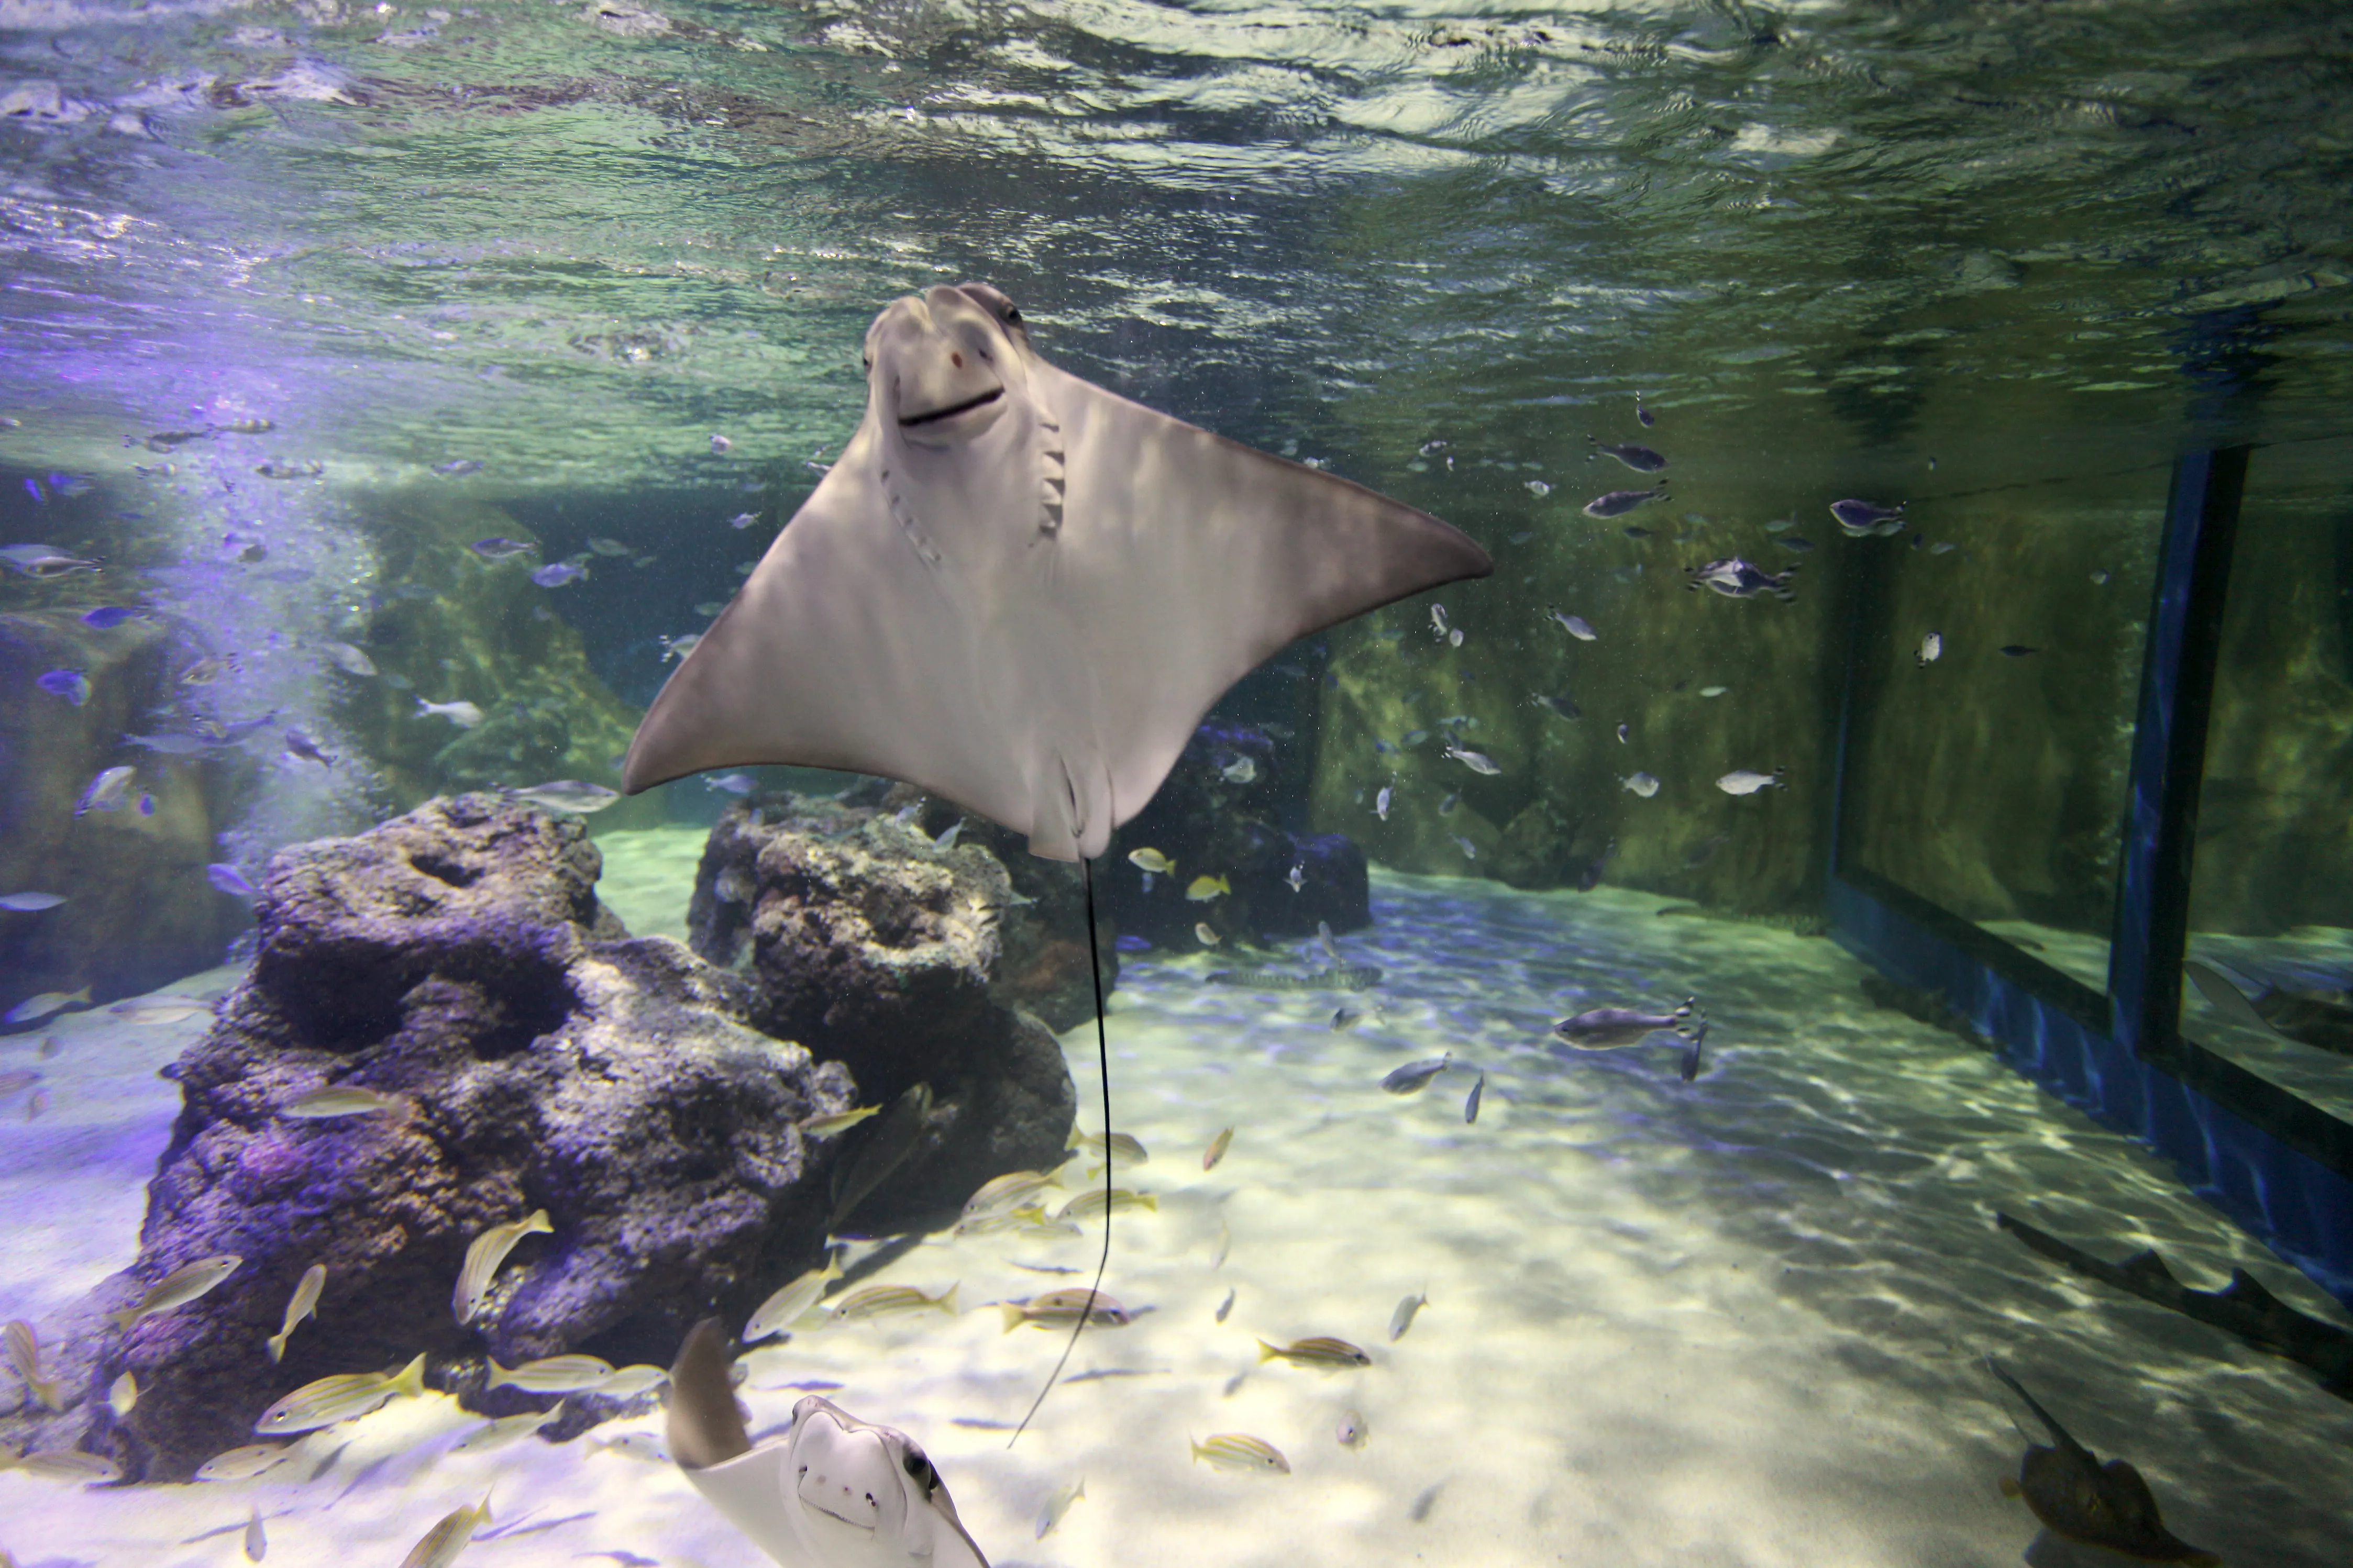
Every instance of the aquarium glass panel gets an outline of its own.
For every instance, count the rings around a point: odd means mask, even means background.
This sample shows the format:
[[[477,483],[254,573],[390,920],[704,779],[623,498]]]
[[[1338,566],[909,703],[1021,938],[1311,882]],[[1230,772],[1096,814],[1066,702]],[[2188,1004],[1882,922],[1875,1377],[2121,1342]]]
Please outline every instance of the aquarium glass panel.
[[[2096,991],[2105,992],[2129,753],[2170,466],[2151,464],[2091,477],[2010,485],[1961,481],[1912,544],[1883,550],[1859,587],[1845,850],[1853,863],[2011,943]]]
[[[2189,974],[2183,990],[2183,1030],[2340,1119],[2353,1120],[2353,837],[2347,829],[2353,769],[2348,737],[2353,713],[2353,437],[2263,447],[2251,456],[2230,574],[2200,800],[2190,907]]]

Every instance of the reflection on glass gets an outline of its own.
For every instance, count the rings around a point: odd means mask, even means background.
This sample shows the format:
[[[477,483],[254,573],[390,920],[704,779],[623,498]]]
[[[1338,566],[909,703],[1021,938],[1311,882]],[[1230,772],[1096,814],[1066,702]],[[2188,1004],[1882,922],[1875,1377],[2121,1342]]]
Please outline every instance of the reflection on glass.
[[[1853,861],[2105,992],[2117,848],[2142,650],[2168,479],[2158,467],[2128,474],[2000,489],[1947,502],[1915,549],[1891,546],[1863,615],[1880,627],[1858,651],[1853,773],[1846,793]]]
[[[2336,1115],[2353,1115],[2353,852],[2346,819],[2353,761],[2353,438],[2285,445],[2255,452],[2250,465],[2224,615],[2193,863],[2189,976],[2184,988],[2184,1031]]]

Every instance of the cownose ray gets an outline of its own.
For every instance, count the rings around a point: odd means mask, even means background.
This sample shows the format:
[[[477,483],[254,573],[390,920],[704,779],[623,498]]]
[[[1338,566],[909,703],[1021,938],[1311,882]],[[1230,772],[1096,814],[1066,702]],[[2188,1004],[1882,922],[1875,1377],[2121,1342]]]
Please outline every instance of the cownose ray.
[[[947,1488],[920,1446],[898,1430],[861,1421],[815,1394],[797,1401],[786,1433],[753,1446],[730,1384],[725,1337],[716,1320],[705,1319],[689,1332],[672,1370],[667,1435],[671,1454],[691,1485],[782,1568],[989,1568],[986,1558],[962,1524]]]
[[[2180,1540],[2164,1527],[2158,1504],[2146,1480],[2129,1462],[2115,1458],[2102,1464],[2092,1451],[2077,1442],[2019,1382],[1989,1356],[1986,1367],[2027,1405],[2052,1439],[2049,1447],[2030,1442],[2017,1479],[2002,1478],[2003,1493],[2021,1498],[2039,1522],[2055,1535],[2148,1562],[2183,1563],[2194,1568],[2217,1568],[2221,1560],[2215,1554]]]
[[[701,770],[784,763],[902,779],[1024,834],[1034,855],[1082,863],[1091,948],[1096,932],[1090,862],[1151,799],[1210,707],[1240,677],[1291,641],[1410,594],[1493,571],[1485,551],[1440,520],[1321,470],[1264,454],[1129,401],[1057,368],[1036,353],[1018,309],[992,286],[938,286],[889,304],[867,330],[867,410],[841,455],[652,703],[621,769],[628,794]],[[1112,1130],[1098,954],[1092,956],[1105,1130]]]

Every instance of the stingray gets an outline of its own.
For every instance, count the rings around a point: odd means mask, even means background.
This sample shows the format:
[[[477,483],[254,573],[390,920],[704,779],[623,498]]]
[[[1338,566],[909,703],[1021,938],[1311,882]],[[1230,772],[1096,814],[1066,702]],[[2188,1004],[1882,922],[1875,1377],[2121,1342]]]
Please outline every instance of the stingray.
[[[1149,409],[1057,368],[1036,353],[1018,309],[992,286],[939,286],[888,305],[867,331],[865,416],[836,462],[647,711],[622,766],[628,793],[715,767],[776,763],[853,771],[902,780],[1025,835],[1034,855],[1086,864],[1150,801],[1212,704],[1240,678],[1291,641],[1413,593],[1493,571],[1483,549],[1440,520],[1329,473],[1268,455]],[[1096,964],[1098,1053],[1106,1057]],[[1091,870],[1086,876],[1090,942],[1095,935]]]
[[[786,1433],[753,1446],[730,1385],[723,1334],[715,1320],[704,1320],[689,1333],[672,1370],[668,1431],[670,1449],[691,1485],[782,1568],[989,1568],[986,1558],[961,1522],[947,1487],[919,1445],[895,1428],[863,1422],[818,1394],[797,1401]]]
[[[2052,1436],[2052,1447],[2030,1443],[2016,1480],[2005,1477],[2000,1484],[2005,1495],[2021,1498],[2039,1522],[2057,1536],[2150,1562],[2188,1563],[2194,1568],[2215,1568],[2221,1559],[2173,1535],[2163,1525],[2156,1499],[2134,1466],[2119,1458],[2102,1464],[2092,1451],[2076,1442],[2023,1386],[1989,1357],[1986,1366],[2022,1401]]]
[[[1335,476],[1259,452],[1126,400],[1057,368],[1035,353],[1018,310],[995,288],[971,283],[894,300],[868,330],[866,416],[836,463],[659,696],[637,732],[622,771],[629,793],[696,772],[746,763],[792,763],[881,774],[913,784],[1027,835],[1033,853],[1063,860],[1101,856],[1114,828],[1144,809],[1216,699],[1287,642],[1413,593],[1493,570],[1487,552],[1447,523]]]

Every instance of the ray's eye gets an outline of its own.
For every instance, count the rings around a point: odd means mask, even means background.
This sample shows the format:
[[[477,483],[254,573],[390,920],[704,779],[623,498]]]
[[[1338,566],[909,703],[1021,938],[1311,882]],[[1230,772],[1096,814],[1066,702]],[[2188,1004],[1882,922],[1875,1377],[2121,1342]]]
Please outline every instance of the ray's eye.
[[[908,1475],[923,1484],[927,1489],[935,1487],[937,1482],[936,1473],[926,1456],[919,1450],[911,1449],[902,1460],[903,1468]]]
[[[1009,323],[1019,323],[1023,319],[1022,314],[1018,308],[1008,304],[1004,319]]]

